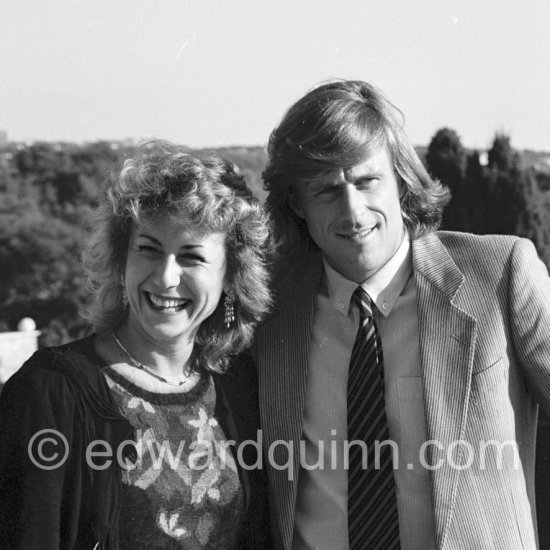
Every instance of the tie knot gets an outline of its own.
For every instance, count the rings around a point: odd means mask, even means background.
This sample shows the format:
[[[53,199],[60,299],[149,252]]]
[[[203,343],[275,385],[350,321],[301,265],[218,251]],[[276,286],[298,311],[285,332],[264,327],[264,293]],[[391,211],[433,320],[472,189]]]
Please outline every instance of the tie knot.
[[[372,308],[373,308],[372,301],[370,297],[366,291],[359,285],[354,292],[353,298],[357,306],[362,317],[373,317]]]

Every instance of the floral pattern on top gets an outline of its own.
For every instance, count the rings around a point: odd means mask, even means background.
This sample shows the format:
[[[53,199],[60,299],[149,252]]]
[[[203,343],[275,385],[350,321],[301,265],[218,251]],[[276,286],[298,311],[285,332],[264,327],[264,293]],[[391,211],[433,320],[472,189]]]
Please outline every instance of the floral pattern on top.
[[[121,412],[135,428],[138,454],[135,464],[127,463],[122,473],[123,485],[122,506],[120,522],[120,550],[139,549],[155,550],[208,549],[218,550],[234,548],[239,528],[243,504],[242,488],[231,446],[214,414],[216,400],[215,387],[210,375],[204,375],[196,387],[188,393],[160,394],[148,392],[134,385],[109,367],[105,372],[107,382]]]

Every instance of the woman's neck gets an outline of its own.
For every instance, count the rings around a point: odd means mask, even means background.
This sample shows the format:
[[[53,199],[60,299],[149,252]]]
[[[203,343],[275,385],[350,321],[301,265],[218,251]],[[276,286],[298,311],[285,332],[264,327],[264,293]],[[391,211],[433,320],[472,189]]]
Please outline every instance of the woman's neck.
[[[113,330],[113,339],[127,360],[135,366],[143,366],[146,370],[171,382],[178,383],[185,380],[192,371],[194,341],[185,338],[173,339],[154,339],[148,334],[137,333],[127,322]]]

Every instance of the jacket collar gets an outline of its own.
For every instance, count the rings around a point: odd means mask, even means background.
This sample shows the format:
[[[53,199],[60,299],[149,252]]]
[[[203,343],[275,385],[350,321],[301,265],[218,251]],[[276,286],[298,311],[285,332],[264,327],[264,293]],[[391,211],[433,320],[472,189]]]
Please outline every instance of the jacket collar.
[[[453,300],[464,281],[464,276],[455,263],[448,251],[442,243],[437,234],[434,232],[412,241],[413,257],[413,269],[417,275],[424,277],[432,286],[434,290],[436,290],[449,301]]]

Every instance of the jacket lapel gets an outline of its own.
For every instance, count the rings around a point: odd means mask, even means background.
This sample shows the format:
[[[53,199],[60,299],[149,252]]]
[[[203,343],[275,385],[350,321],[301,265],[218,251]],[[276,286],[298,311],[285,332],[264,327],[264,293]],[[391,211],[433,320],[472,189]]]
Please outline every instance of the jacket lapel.
[[[460,307],[460,290],[464,280],[463,275],[436,234],[434,233],[413,241],[413,266],[417,288],[417,300],[421,359],[423,376],[426,413],[427,436],[434,444],[428,448],[427,459],[433,465],[439,465],[432,472],[432,493],[437,546],[444,549],[446,535],[451,521],[460,471],[461,446],[455,442],[464,439],[477,331],[476,320]],[[446,453],[453,450],[449,460]]]
[[[257,332],[254,349],[259,378],[260,408],[263,436],[264,456],[280,467],[268,469],[271,479],[272,497],[279,528],[286,547],[290,547],[294,518],[294,511],[297,485],[296,480],[299,467],[299,451],[298,442],[301,438],[309,356],[309,345],[317,290],[319,285],[322,268],[320,256],[315,254],[306,265],[292,266],[284,275],[284,287],[275,290],[276,309]],[[292,448],[289,452],[288,447],[277,441],[291,442]],[[279,469],[282,464],[288,467]]]

